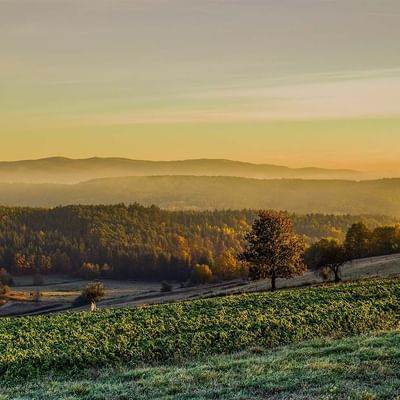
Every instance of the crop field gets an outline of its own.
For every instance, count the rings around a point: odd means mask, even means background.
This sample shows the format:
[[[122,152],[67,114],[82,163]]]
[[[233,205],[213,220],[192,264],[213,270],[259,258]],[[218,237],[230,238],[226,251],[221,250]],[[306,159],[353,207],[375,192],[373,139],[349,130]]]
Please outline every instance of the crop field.
[[[102,310],[96,313],[74,312],[44,316],[0,319],[0,375],[3,380],[14,381],[48,372],[67,371],[71,374],[78,373],[84,368],[118,365],[125,362],[135,366],[145,363],[171,362],[244,350],[255,346],[269,348],[326,336],[341,337],[360,334],[372,331],[396,329],[400,327],[400,282],[397,278],[306,289],[298,289],[266,294],[247,294],[163,305],[142,307],[135,309]]]
[[[398,400],[400,396],[400,330],[338,339],[319,339],[268,350],[257,347],[230,355],[219,355],[195,361],[190,361],[162,366],[143,366],[136,368],[121,366],[116,368],[88,369],[81,371],[80,376],[72,377],[62,375],[42,377],[38,380],[11,385],[0,385],[0,400],[149,400],[208,400],[212,399],[225,400],[300,400]]]

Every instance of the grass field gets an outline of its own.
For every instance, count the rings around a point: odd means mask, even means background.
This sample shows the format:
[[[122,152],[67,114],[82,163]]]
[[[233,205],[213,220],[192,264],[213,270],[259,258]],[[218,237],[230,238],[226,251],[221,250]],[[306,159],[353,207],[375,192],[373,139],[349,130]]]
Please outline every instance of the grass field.
[[[3,385],[0,389],[0,400],[110,400],[146,400],[150,399],[179,400],[260,400],[264,399],[279,400],[301,399],[362,400],[393,400],[400,399],[400,331],[394,331],[373,335],[359,336],[336,340],[317,340],[271,350],[256,348],[232,355],[217,356],[195,362],[188,362],[167,366],[144,366],[137,368],[122,367],[102,370],[89,369],[82,371],[79,378],[69,378],[61,375],[51,376],[20,385]]]

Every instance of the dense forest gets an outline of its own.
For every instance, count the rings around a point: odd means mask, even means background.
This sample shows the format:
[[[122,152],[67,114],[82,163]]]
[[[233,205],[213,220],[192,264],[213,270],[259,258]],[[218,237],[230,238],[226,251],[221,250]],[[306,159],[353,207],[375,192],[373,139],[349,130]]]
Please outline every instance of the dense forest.
[[[75,184],[44,184],[0,183],[0,204],[14,206],[52,207],[73,204],[113,204],[122,203],[131,204],[136,202],[148,206],[154,204],[164,209],[176,210],[189,209],[193,210],[238,209],[246,208],[257,209],[281,209],[300,214],[314,213],[333,214],[382,214],[400,217],[400,179],[387,179],[371,181],[321,180],[284,179],[266,180],[228,177],[190,176],[146,176],[99,179]]]
[[[62,273],[91,278],[98,276],[129,279],[149,279],[154,280],[171,279],[185,281],[196,264],[208,264],[216,276],[226,277],[226,271],[235,275],[235,256],[242,248],[244,232],[248,231],[257,214],[254,210],[226,211],[166,211],[154,206],[146,207],[136,204],[128,206],[120,204],[111,206],[69,206],[50,209],[7,207],[0,207],[0,265],[14,274],[19,274],[40,272],[41,274]],[[292,215],[297,233],[303,235],[307,243],[312,243],[324,236],[343,240],[349,227],[354,223],[363,222],[369,228],[397,224],[397,220],[391,217],[362,215],[358,216],[309,214],[305,215]]]

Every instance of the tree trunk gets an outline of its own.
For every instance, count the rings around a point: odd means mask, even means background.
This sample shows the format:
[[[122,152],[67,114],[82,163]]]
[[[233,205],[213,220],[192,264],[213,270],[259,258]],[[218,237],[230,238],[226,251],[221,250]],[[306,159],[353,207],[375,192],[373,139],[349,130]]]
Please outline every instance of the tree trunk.
[[[271,278],[271,291],[276,291],[277,287],[276,289],[276,277],[274,273]]]
[[[94,312],[97,310],[97,307],[95,302],[92,302],[91,305],[91,311]]]
[[[339,272],[339,268],[335,268],[334,271],[335,279],[335,283],[337,283],[341,282],[341,280]]]

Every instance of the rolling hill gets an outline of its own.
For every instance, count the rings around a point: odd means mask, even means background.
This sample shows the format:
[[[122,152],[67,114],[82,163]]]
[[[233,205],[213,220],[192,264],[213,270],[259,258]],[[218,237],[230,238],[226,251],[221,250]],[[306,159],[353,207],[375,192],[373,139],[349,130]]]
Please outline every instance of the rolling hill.
[[[147,365],[136,368],[126,364],[119,368],[104,368],[97,371],[94,379],[93,369],[82,369],[74,376],[49,374],[35,380],[19,382],[12,385],[5,385],[3,390],[4,400],[19,399],[46,400],[73,399],[81,398],[90,399],[126,399],[147,400],[150,392],[153,399],[165,399],[165,393],[169,394],[168,398],[199,400],[217,398],[221,400],[244,399],[304,400],[327,399],[345,400],[392,399],[398,398],[400,382],[398,371],[400,366],[399,360],[400,334],[398,330],[338,339],[319,339],[268,350],[257,347],[239,353],[209,357],[184,363],[161,365]],[[127,395],[121,395],[121,387]],[[379,376],[375,373],[378,364]]]
[[[118,158],[104,158],[72,159],[60,157],[53,157],[44,159],[9,162],[0,162],[0,182],[62,183],[74,183],[99,178],[126,176],[182,175],[207,176],[229,176],[264,179],[287,178],[326,179],[360,179],[364,176],[357,171],[347,170],[334,170],[319,168],[293,168],[264,164],[256,164],[220,159],[205,159],[174,161],[147,161]]]
[[[42,184],[0,183],[0,204],[18,206],[41,206],[48,207],[71,204],[91,204],[140,203],[144,205],[155,205],[168,209],[193,209],[197,210],[214,209],[236,209],[249,208],[256,209],[265,208],[282,209],[298,213],[369,214],[381,214],[400,217],[400,179],[387,179],[367,181],[278,179],[274,180],[264,180],[228,177],[166,176],[155,176],[151,177],[130,177],[97,179],[77,184]]]
[[[300,398],[355,399],[378,399],[375,395],[349,397],[349,385],[359,386],[360,392],[366,385],[376,392],[383,372],[390,385],[384,385],[386,395],[378,398],[392,399],[398,388],[398,336],[395,330],[399,328],[400,284],[398,278],[351,283],[340,285],[283,291],[272,294],[259,293],[220,297],[170,304],[127,309],[100,310],[96,313],[62,313],[45,316],[0,319],[0,382],[5,388],[35,381],[36,391],[42,390],[42,380],[72,377],[78,379],[91,370],[87,385],[97,381],[99,368],[107,368],[113,375],[123,366],[134,368],[137,375],[127,374],[119,379],[119,391],[122,384],[132,384],[130,395],[119,396],[120,391],[99,397],[86,387],[84,391],[77,389],[73,396],[59,396],[52,385],[51,393],[25,393],[17,398],[32,399],[75,398],[88,399],[146,399],[150,398],[167,399],[246,399],[279,399],[275,395],[284,392],[282,384],[290,377],[292,394],[311,389],[307,382],[314,382],[314,390],[323,385],[332,396],[328,397],[313,396]],[[225,396],[227,383],[217,374],[233,367],[237,371],[245,351],[272,356],[271,348],[282,360],[265,360],[265,368],[256,367],[246,372],[246,384],[241,375],[234,378],[243,388],[231,388],[230,395]],[[182,363],[204,362],[214,357],[226,357],[236,352],[236,361],[234,367],[225,361],[219,362],[217,367],[203,366],[199,379],[188,378],[182,368]],[[323,338],[339,338],[385,330],[394,332],[387,334],[388,340],[376,340],[372,350],[371,341],[364,337],[362,343],[350,338],[335,349],[326,348],[329,342],[321,342]],[[143,380],[146,375],[141,367],[153,365],[164,365],[158,378],[146,386]],[[180,370],[174,373],[174,386],[169,396],[165,396],[167,368],[173,365],[181,365]],[[347,372],[347,386],[341,387],[332,376],[327,380],[326,373],[333,372],[344,379],[344,367],[351,362],[352,366]],[[306,351],[301,342],[314,339],[319,341],[318,345]],[[258,397],[248,397],[261,387],[265,387]],[[205,385],[209,392],[192,396]],[[283,358],[282,349],[286,345],[293,345]],[[110,384],[103,384],[101,390],[111,390]],[[159,388],[159,395],[152,396],[155,387]],[[301,372],[304,382],[299,384],[298,377]],[[190,383],[191,391],[183,391]],[[240,389],[242,397],[234,396]],[[295,397],[281,396],[281,400]],[[300,347],[296,355],[295,345]],[[177,382],[184,385],[178,389]],[[17,392],[14,387],[13,398]]]

